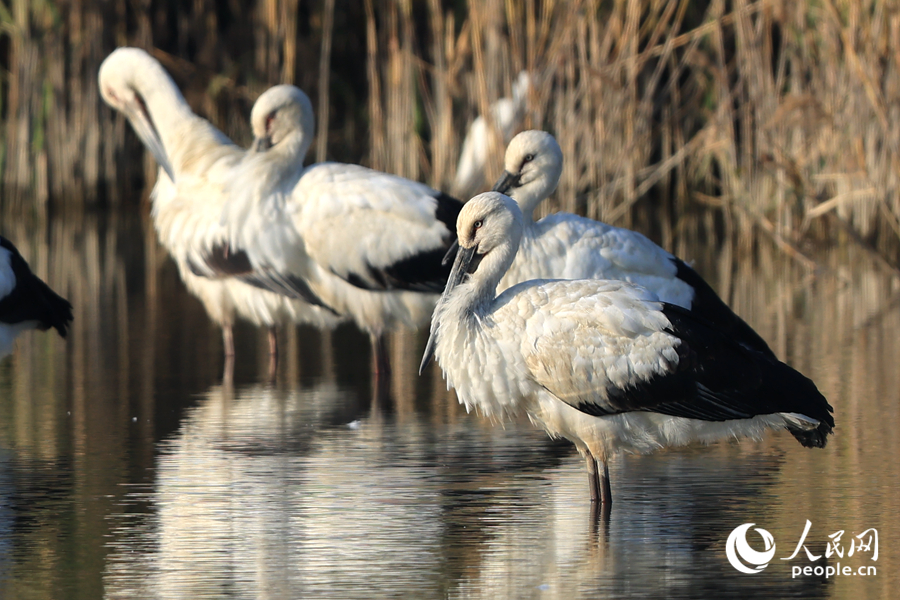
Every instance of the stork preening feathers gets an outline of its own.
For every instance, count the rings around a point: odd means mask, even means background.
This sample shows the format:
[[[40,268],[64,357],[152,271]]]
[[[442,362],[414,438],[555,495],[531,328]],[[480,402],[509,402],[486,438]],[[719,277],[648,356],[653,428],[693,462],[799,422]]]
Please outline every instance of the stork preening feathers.
[[[309,293],[305,298],[289,298],[260,287],[244,250],[229,243],[222,213],[232,187],[246,183],[234,179],[248,154],[207,121],[194,114],[174,82],[158,61],[140,48],[119,48],[105,59],[99,70],[100,93],[107,104],[125,115],[160,167],[157,182],[152,193],[152,216],[160,241],[172,257],[188,290],[200,299],[211,319],[222,327],[226,356],[234,355],[232,328],[236,315],[269,329],[270,349],[275,359],[274,327],[281,322],[290,321],[328,328],[338,322],[337,316]]]
[[[381,334],[400,326],[417,327],[427,322],[450,269],[440,262],[455,239],[455,223],[462,203],[423,184],[353,164],[325,162],[304,167],[302,163],[314,135],[314,114],[308,97],[296,87],[286,85],[273,87],[259,98],[253,116],[254,152],[238,168],[232,193],[223,214],[230,244],[246,252],[256,284],[290,297],[304,298],[303,286],[334,313],[352,319],[372,340],[377,372],[388,368]]]
[[[107,57],[100,69],[100,90],[106,103],[125,114],[161,168],[153,196],[153,217],[161,242],[171,254],[188,289],[202,300],[211,318],[223,327],[226,352],[233,354],[231,327],[236,314],[270,328],[285,318],[324,327],[348,317],[371,335],[377,366],[387,368],[381,333],[402,325],[414,327],[426,323],[449,270],[440,260],[454,240],[454,226],[461,203],[422,184],[355,165],[326,163],[303,167],[303,161],[314,134],[314,117],[308,97],[294,86],[275,86],[258,99],[250,118],[255,137],[252,151],[246,153],[205,120],[195,115],[166,71],[143,50],[122,47]]]

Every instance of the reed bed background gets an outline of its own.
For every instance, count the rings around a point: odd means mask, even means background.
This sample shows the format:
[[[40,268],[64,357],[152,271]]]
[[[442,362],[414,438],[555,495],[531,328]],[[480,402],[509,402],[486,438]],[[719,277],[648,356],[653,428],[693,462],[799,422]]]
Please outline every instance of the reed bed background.
[[[738,234],[749,243],[760,232],[805,264],[805,243],[850,240],[876,253],[893,271],[900,234],[900,129],[894,127],[900,108],[900,6],[888,2],[745,0],[502,1],[366,0],[361,3],[289,0],[164,2],[11,0],[0,4],[3,205],[44,215],[49,209],[134,206],[156,169],[125,121],[100,101],[95,78],[100,61],[117,45],[135,45],[149,49],[169,69],[194,108],[243,145],[249,143],[248,113],[253,101],[267,86],[288,81],[304,88],[316,104],[320,132],[309,158],[359,162],[451,190],[461,140],[470,121],[509,91],[518,72],[525,69],[533,78],[521,127],[544,128],[557,135],[567,160],[554,207],[646,231],[670,249],[676,236],[699,230]],[[485,184],[500,172],[504,142],[495,134]]]
[[[521,126],[544,128],[557,135],[567,157],[562,183],[550,206],[637,228],[696,265],[726,300],[762,334],[781,357],[814,379],[841,415],[834,463],[857,472],[890,473],[896,448],[900,311],[898,174],[900,85],[900,4],[830,0],[671,2],[660,0],[463,2],[366,0],[362,3],[290,0],[165,2],[158,0],[0,0],[0,232],[13,239],[39,275],[72,301],[76,312],[68,343],[51,333],[23,336],[14,360],[0,368],[0,386],[10,398],[0,419],[2,444],[76,486],[90,502],[73,507],[67,496],[33,509],[24,549],[10,572],[31,598],[60,597],[74,584],[77,597],[101,597],[103,565],[117,531],[108,515],[136,476],[123,457],[135,452],[135,464],[154,465],[158,441],[174,434],[198,394],[215,395],[222,380],[220,333],[186,292],[147,222],[136,218],[157,170],[126,122],[101,102],[95,81],[100,61],[118,45],[148,48],[173,75],[193,107],[241,144],[249,144],[248,110],[260,92],[275,83],[292,82],[306,89],[318,111],[320,132],[309,158],[359,162],[452,189],[461,140],[470,121],[509,93],[518,71],[528,70],[533,80]],[[280,377],[287,387],[320,379],[365,387],[369,361],[346,353],[329,360],[339,336],[362,336],[349,327],[331,334],[290,330]],[[396,335],[392,417],[403,421],[423,411],[437,423],[468,418],[438,377],[421,379],[415,373],[423,338]],[[256,381],[266,369],[265,334],[246,327],[238,331],[241,354],[235,381]],[[770,493],[822,524],[822,498],[792,496],[781,486]],[[894,506],[873,509],[867,522],[889,540],[898,537]],[[779,478],[794,482],[809,473],[812,453],[804,455]],[[499,175],[503,142],[497,135],[485,182]],[[73,565],[69,530],[88,531]],[[866,493],[843,501],[849,514],[863,514]],[[884,579],[838,583],[852,587],[890,584]],[[832,476],[834,498],[840,498],[846,481]],[[58,574],[35,586],[34,571]]]

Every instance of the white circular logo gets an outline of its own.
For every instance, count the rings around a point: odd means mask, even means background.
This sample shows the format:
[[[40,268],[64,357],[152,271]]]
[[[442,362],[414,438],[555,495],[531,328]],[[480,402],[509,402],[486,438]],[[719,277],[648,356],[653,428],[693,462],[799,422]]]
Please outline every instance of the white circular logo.
[[[774,556],[775,552],[775,545],[773,536],[766,530],[759,528],[754,529],[762,537],[765,547],[765,551],[759,552],[751,548],[747,542],[746,537],[747,531],[756,524],[746,523],[735,528],[727,538],[726,547],[726,554],[729,561],[734,568],[741,572],[749,574],[757,573],[765,569]]]

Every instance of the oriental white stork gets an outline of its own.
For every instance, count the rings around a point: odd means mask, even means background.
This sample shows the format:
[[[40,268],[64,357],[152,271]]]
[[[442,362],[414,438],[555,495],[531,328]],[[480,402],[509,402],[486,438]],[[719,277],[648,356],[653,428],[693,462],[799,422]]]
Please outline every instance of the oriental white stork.
[[[5,357],[12,352],[15,339],[22,332],[33,329],[46,330],[52,327],[65,339],[67,333],[67,328],[73,317],[71,304],[52,290],[49,286],[34,274],[15,246],[6,238],[0,236],[0,358]]]
[[[487,158],[490,149],[489,138],[489,125],[484,116],[479,115],[471,123],[462,144],[452,189],[460,197],[467,198],[486,189],[485,183]],[[528,92],[531,86],[531,79],[527,71],[521,71],[512,87],[512,97],[503,97],[492,103],[489,108],[492,123],[501,135],[504,144],[508,144],[521,123],[525,109]]]
[[[372,340],[376,375],[389,369],[382,334],[399,326],[416,327],[427,323],[450,269],[441,260],[455,239],[455,222],[462,203],[421,183],[353,164],[319,163],[304,168],[302,162],[314,136],[314,113],[308,97],[296,87],[285,85],[273,87],[258,99],[251,120],[255,136],[254,153],[240,165],[233,181],[231,198],[223,211],[222,222],[228,226],[230,244],[243,250],[252,266],[254,283],[293,297],[303,298],[308,291],[337,314],[351,318]]]
[[[497,295],[495,289],[513,261],[526,225],[517,203],[501,193],[489,192],[470,199],[460,214],[457,228],[459,248],[448,283],[434,313],[429,341],[419,372],[434,355],[462,403],[496,419],[522,412],[552,435],[572,441],[587,461],[592,501],[611,504],[607,460],[618,451],[641,453],[693,443],[740,437],[760,438],[766,429],[786,429],[805,447],[824,447],[834,425],[832,409],[811,380],[767,354],[740,343],[696,311],[661,302],[654,293],[621,280],[533,280],[518,284]]]
[[[190,292],[200,299],[211,319],[222,327],[226,357],[234,356],[232,328],[236,314],[258,326],[268,326],[272,370],[277,356],[274,327],[285,320],[325,327],[333,326],[339,319],[310,293],[296,295],[291,299],[257,285],[246,253],[226,240],[226,229],[221,219],[234,176],[247,153],[211,124],[193,113],[175,83],[159,63],[145,51],[135,48],[118,48],[105,59],[99,70],[100,92],[107,104],[125,115],[160,167],[158,178],[152,194],[152,217],[161,242],[177,264],[181,278]],[[295,287],[303,289],[303,282],[295,282]]]
[[[708,320],[746,345],[774,357],[764,339],[730,309],[694,269],[641,234],[569,213],[555,213],[535,222],[533,218],[534,209],[556,189],[562,170],[563,154],[555,138],[547,132],[532,130],[519,133],[509,144],[505,157],[505,172],[494,187],[495,191],[509,194],[518,204],[524,216],[524,229],[519,251],[512,265],[500,282],[499,291],[523,281],[546,278],[575,279],[618,279],[641,285],[654,293],[662,300],[703,315]]]

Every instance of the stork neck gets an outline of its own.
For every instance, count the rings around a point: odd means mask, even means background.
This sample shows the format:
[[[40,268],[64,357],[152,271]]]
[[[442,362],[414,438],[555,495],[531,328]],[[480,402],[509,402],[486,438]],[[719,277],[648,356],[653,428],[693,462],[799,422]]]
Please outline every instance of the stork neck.
[[[302,167],[312,142],[312,136],[305,133],[302,129],[298,129],[287,136],[272,148],[268,152],[278,157],[277,160],[289,163],[296,163],[298,169]]]
[[[549,194],[551,192],[546,190],[546,186],[538,186],[538,180],[530,184],[528,184],[516,190],[512,196],[519,206],[526,224],[534,221],[533,212]]]
[[[500,281],[512,264],[519,246],[519,236],[513,236],[484,256],[478,268],[464,284],[460,285],[461,295],[465,298],[464,303],[475,314],[485,311],[497,296],[496,290]]]
[[[150,134],[157,137],[176,180],[187,171],[203,170],[226,154],[233,154],[236,148],[231,140],[206,120],[194,114],[178,87],[166,71],[154,61],[142,69],[135,70],[143,77],[133,76],[130,85],[142,98],[154,131]]]
[[[199,119],[193,112],[178,87],[169,75],[158,65],[154,63],[154,68],[149,68],[132,81],[132,86],[142,97],[153,120],[155,126],[163,144],[167,148],[171,148],[173,144],[180,136],[179,130],[189,123]]]

